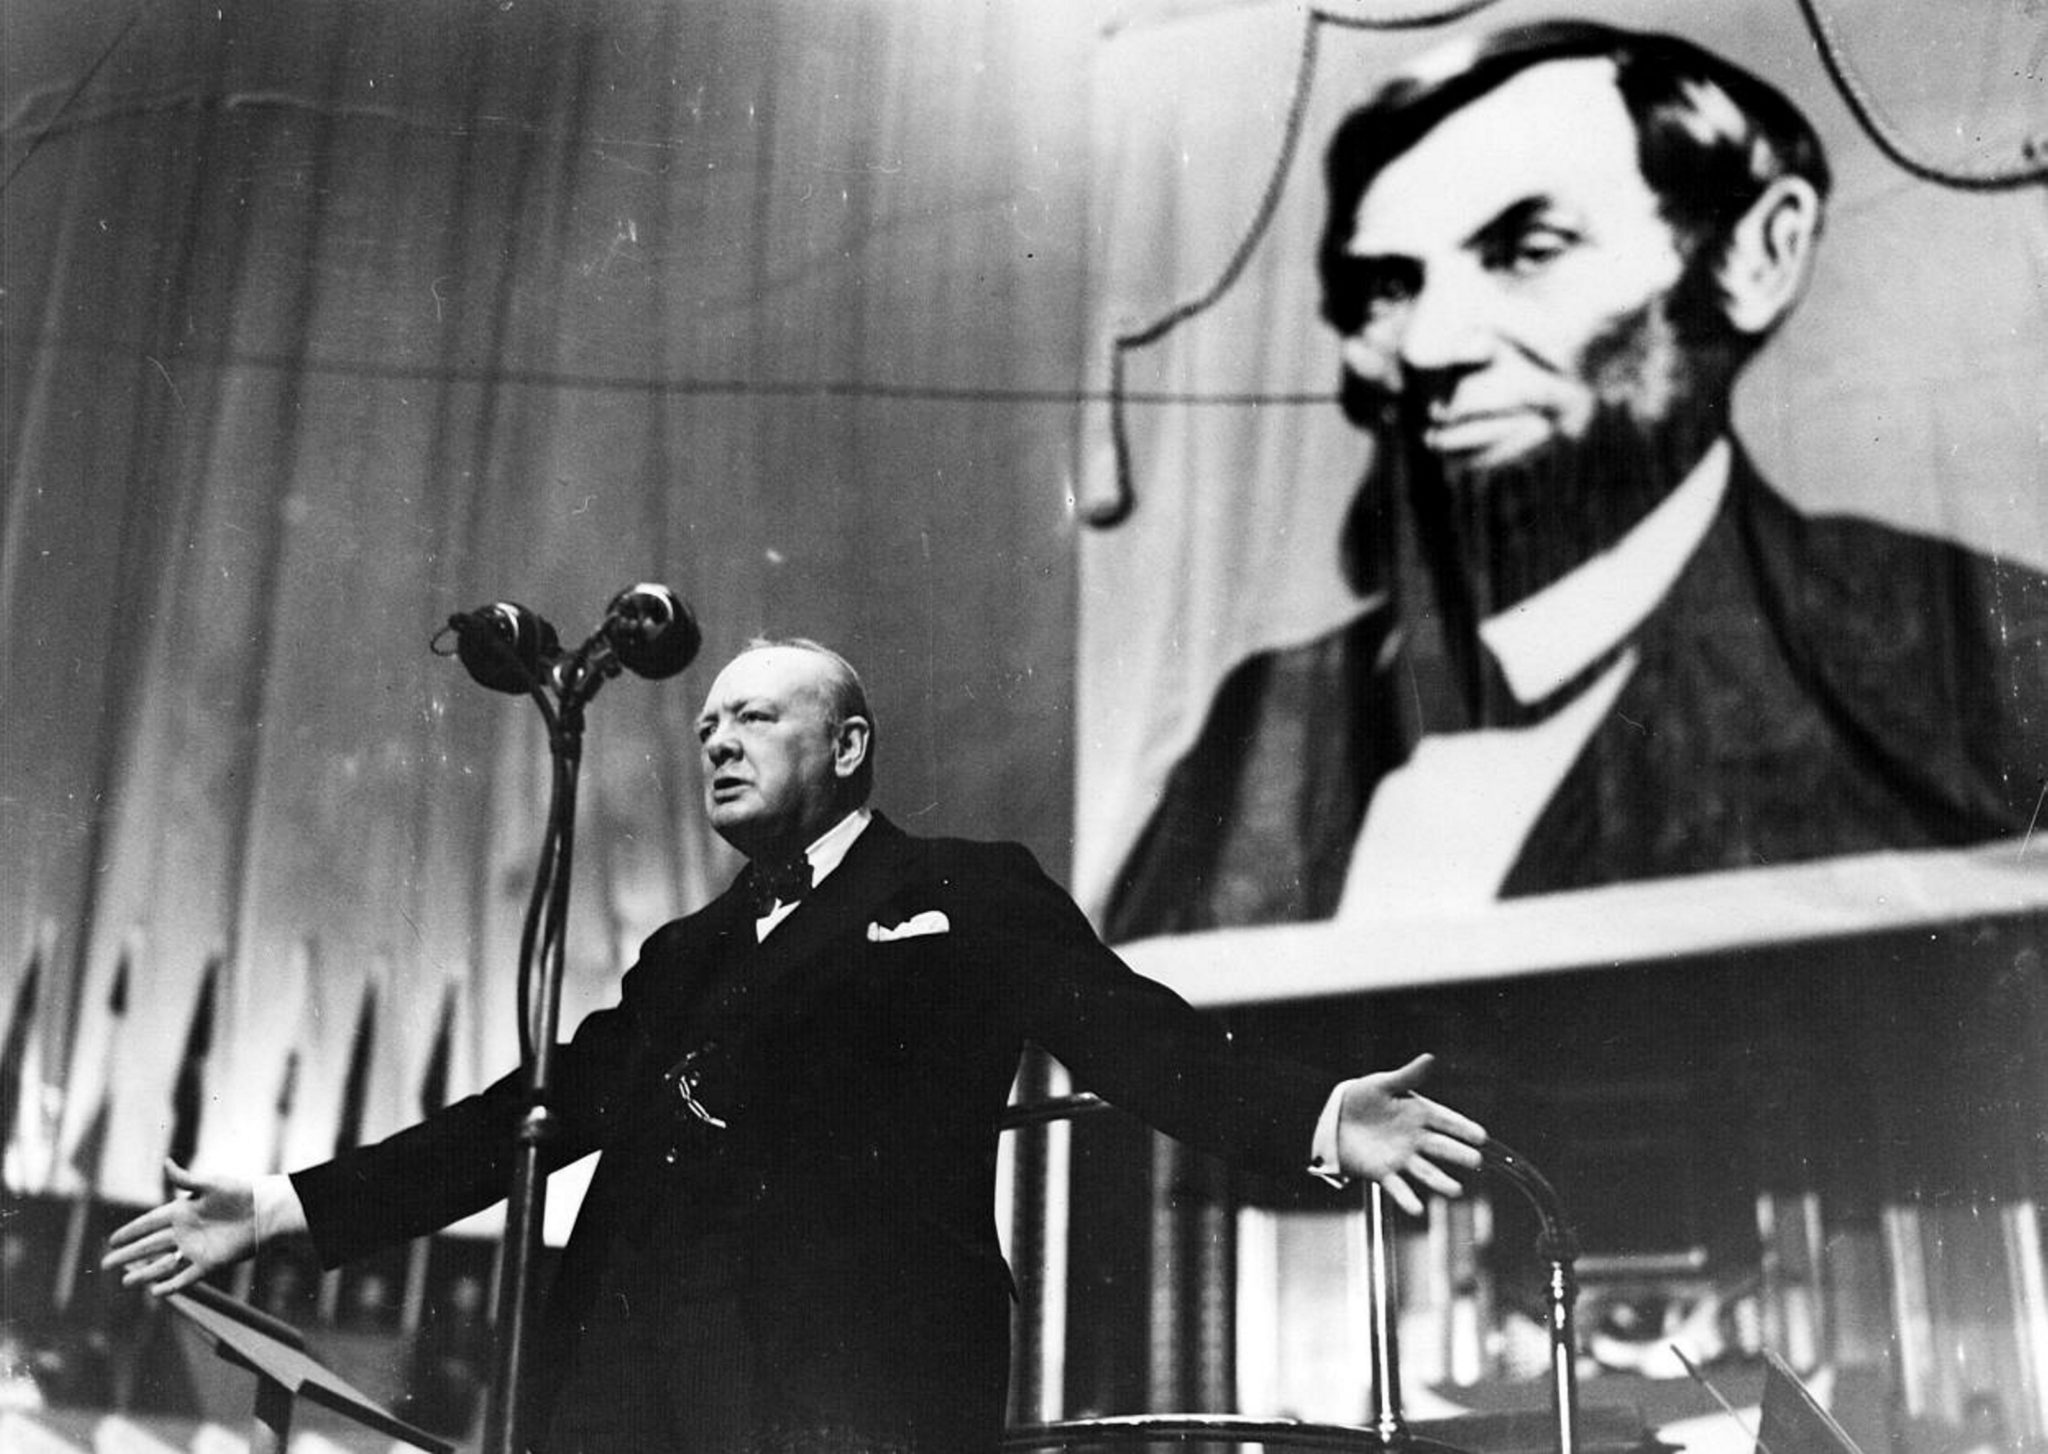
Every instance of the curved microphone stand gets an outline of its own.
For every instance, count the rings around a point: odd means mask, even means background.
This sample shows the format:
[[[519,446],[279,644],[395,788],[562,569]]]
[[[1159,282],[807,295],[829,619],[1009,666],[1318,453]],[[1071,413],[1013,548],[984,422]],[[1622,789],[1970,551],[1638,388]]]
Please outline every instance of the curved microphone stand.
[[[483,1448],[496,1454],[520,1454],[528,1445],[523,1371],[530,1339],[534,1275],[544,1226],[546,1183],[544,1149],[557,1132],[550,1101],[562,985],[585,706],[602,679],[558,683],[559,709],[551,705],[540,682],[530,691],[547,724],[552,768],[550,807],[521,940],[519,977],[521,1050],[527,1090],[527,1110],[519,1125],[500,1274],[494,1375]]]
[[[552,765],[551,797],[536,876],[522,931],[519,968],[520,1042],[528,1105],[518,1129],[497,1296],[498,1313],[493,1379],[482,1448],[490,1454],[522,1454],[529,1444],[528,1411],[523,1375],[531,1336],[534,1276],[544,1225],[546,1183],[545,1150],[558,1131],[550,1105],[563,978],[585,707],[605,681],[619,674],[622,663],[608,638],[536,671],[497,633],[480,632],[466,644],[491,653],[493,664],[520,681],[546,721]]]

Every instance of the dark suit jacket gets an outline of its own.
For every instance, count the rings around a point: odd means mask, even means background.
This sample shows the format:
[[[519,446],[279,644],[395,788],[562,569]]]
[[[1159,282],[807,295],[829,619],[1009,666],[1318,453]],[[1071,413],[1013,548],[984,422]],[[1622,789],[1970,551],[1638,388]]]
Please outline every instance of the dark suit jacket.
[[[2048,776],[2048,578],[2019,564],[1856,517],[1806,517],[1776,493],[1737,449],[1725,508],[1672,592],[1631,640],[1641,663],[1532,831],[1501,890],[1505,896],[1878,849],[1964,844],[2027,831]],[[1105,924],[1112,943],[1146,934],[1331,916],[1375,785],[1404,759],[1415,733],[1403,660],[1384,651],[1392,614],[1380,611],[1300,647],[1259,655],[1232,672],[1122,871]],[[1430,731],[1465,725],[1425,720]]]
[[[567,1365],[608,1259],[624,1245],[721,1234],[735,1242],[747,1315],[776,1399],[855,1399],[854,1418],[968,1418],[968,1448],[995,1438],[1007,1372],[1007,1280],[993,1224],[996,1129],[1025,1040],[1044,1046],[1091,1088],[1169,1133],[1253,1168],[1299,1172],[1334,1076],[1302,1065],[1237,1056],[1219,1026],[1105,950],[1081,914],[1020,845],[910,838],[878,815],[841,864],[763,944],[736,892],[654,933],[624,980],[619,1006],[587,1017],[560,1056],[556,1106],[563,1128],[547,1159],[557,1166],[596,1148],[604,1151],[557,1276],[535,1362],[539,1380]],[[333,1265],[379,1245],[432,1230],[505,1195],[522,1095],[516,1075],[394,1137],[293,1177],[324,1261]],[[709,1038],[699,1098],[730,1125],[717,1131],[681,1115],[662,1074]],[[935,909],[951,923],[947,933],[871,943],[869,925],[893,926]]]

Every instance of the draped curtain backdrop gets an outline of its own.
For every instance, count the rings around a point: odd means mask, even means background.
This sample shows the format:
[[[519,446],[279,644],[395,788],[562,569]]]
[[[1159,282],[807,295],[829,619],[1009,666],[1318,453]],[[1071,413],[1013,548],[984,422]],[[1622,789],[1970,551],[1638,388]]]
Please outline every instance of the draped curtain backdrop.
[[[1393,68],[1454,32],[1564,9],[1688,33],[1782,83],[1822,130],[1839,179],[1810,296],[1743,379],[1736,426],[1768,475],[1810,513],[1857,512],[2048,568],[2045,19],[2037,0],[1972,0],[1923,17],[1881,0],[1584,0],[365,0],[13,0],[0,21],[0,1117],[9,1187],[153,1199],[167,1149],[242,1173],[308,1162],[512,1065],[516,944],[548,793],[547,748],[531,705],[487,692],[428,646],[452,613],[511,598],[580,640],[613,592],[640,579],[675,585],[705,621],[705,661],[677,682],[609,684],[590,712],[565,1019],[604,1001],[640,936],[711,895],[736,864],[702,824],[690,725],[714,664],[760,630],[824,636],[863,664],[879,713],[880,805],[913,828],[1023,838],[1097,910],[1221,680],[1254,652],[1311,639],[1356,609],[1337,566],[1337,528],[1369,459],[1335,408],[1336,345],[1316,315],[1320,148],[1340,115]],[[1227,1203],[1205,1202],[1191,1236],[1167,1214],[1179,1163],[1124,1154],[1156,1195],[1072,1238],[1073,1406],[1134,1386],[1160,1398],[1229,1383]],[[1400,935],[1288,923],[1152,939],[1133,958],[1216,1005],[1653,958],[1671,943],[1610,945],[1618,916],[1584,914],[1534,935],[1487,913]],[[2041,837],[1968,864],[2034,916],[2020,940],[1952,934],[1944,964],[2011,969],[1946,1035],[2039,1022]],[[1933,1134],[1987,1082],[2023,1112],[2042,1087],[2038,1054],[2013,1052],[2011,1074],[1954,1077],[1919,1095]],[[1058,1408],[1063,1228],[1052,1219],[1040,1394]],[[1990,911],[1910,873],[1885,890],[1916,924]],[[1930,180],[1870,140],[1874,118],[1909,158],[2032,179],[1986,188]],[[1800,878],[1804,933],[1867,927],[1828,885]],[[2008,1209],[2037,1332],[2044,1345],[2035,1203]],[[1157,1335],[1122,1376],[1096,1303]],[[1735,1062],[1799,1066],[1792,1037]],[[1326,1027],[1347,1065],[1362,1052],[1336,1013]],[[2009,1323],[1983,1339],[2020,1367]],[[1770,949],[1778,922],[1735,926]]]
[[[914,827],[1023,837],[1058,869],[1067,860],[1074,382],[1082,346],[1088,30],[1079,5],[578,3],[108,3],[11,5],[5,17],[5,537],[1,562],[0,947],[8,1011],[28,1005],[11,1184],[149,1198],[174,1135],[193,1136],[202,1163],[251,1171],[327,1155],[339,1134],[378,1135],[416,1117],[453,987],[448,1092],[460,1093],[512,1064],[517,937],[547,796],[547,743],[530,703],[488,693],[427,647],[451,612],[517,599],[580,641],[615,590],[640,579],[672,583],[704,619],[704,661],[678,681],[613,683],[590,709],[566,1020],[603,1001],[640,936],[716,891],[736,862],[702,825],[691,724],[715,663],[761,630],[823,636],[864,665],[880,718],[881,806]],[[107,1139],[87,1123],[112,1089]]]

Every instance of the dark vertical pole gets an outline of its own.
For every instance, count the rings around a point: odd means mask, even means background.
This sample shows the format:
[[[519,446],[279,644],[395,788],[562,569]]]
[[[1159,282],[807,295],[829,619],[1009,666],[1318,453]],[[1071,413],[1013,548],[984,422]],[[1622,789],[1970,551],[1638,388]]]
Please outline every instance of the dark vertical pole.
[[[294,1396],[287,1386],[275,1378],[259,1373],[248,1454],[286,1454],[289,1447]]]
[[[542,875],[541,886],[548,894],[535,983],[520,1010],[530,1031],[527,1064],[528,1109],[519,1129],[497,1298],[498,1322],[494,1392],[487,1414],[484,1448],[488,1454],[522,1454],[529,1442],[524,1372],[531,1338],[533,1283],[545,1216],[545,1149],[556,1128],[549,1108],[558,1022],[573,854],[573,834],[583,721],[581,704],[572,699],[564,704],[558,729],[553,733],[554,791],[548,826],[553,870]],[[531,983],[522,965],[521,985]]]
[[[1047,1297],[1050,1278],[1048,1220],[1051,1213],[1049,1190],[1049,1125],[1025,1125],[1011,1134],[1012,1159],[1010,1256],[1018,1286],[1016,1334],[1013,1340],[1011,1422],[1039,1422],[1047,1414],[1046,1335],[1049,1317],[1064,1317],[1064,1308],[1048,1307]],[[1052,1093],[1052,1061],[1044,1051],[1029,1046],[1020,1065],[1015,1094],[1016,1105],[1031,1106],[1046,1101]]]

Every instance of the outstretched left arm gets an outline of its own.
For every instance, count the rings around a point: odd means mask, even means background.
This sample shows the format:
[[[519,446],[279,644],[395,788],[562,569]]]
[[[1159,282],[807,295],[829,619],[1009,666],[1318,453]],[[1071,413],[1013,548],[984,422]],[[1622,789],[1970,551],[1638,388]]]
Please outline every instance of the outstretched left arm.
[[[1405,1212],[1421,1216],[1424,1206],[1417,1188],[1452,1198],[1462,1193],[1462,1185],[1451,1172],[1478,1169],[1487,1135],[1482,1126],[1462,1114],[1416,1093],[1434,1061],[1425,1053],[1397,1070],[1372,1074],[1344,1082],[1336,1090],[1335,1169],[1346,1176],[1375,1180]],[[1317,1145],[1318,1161],[1329,1159],[1325,1146]]]

